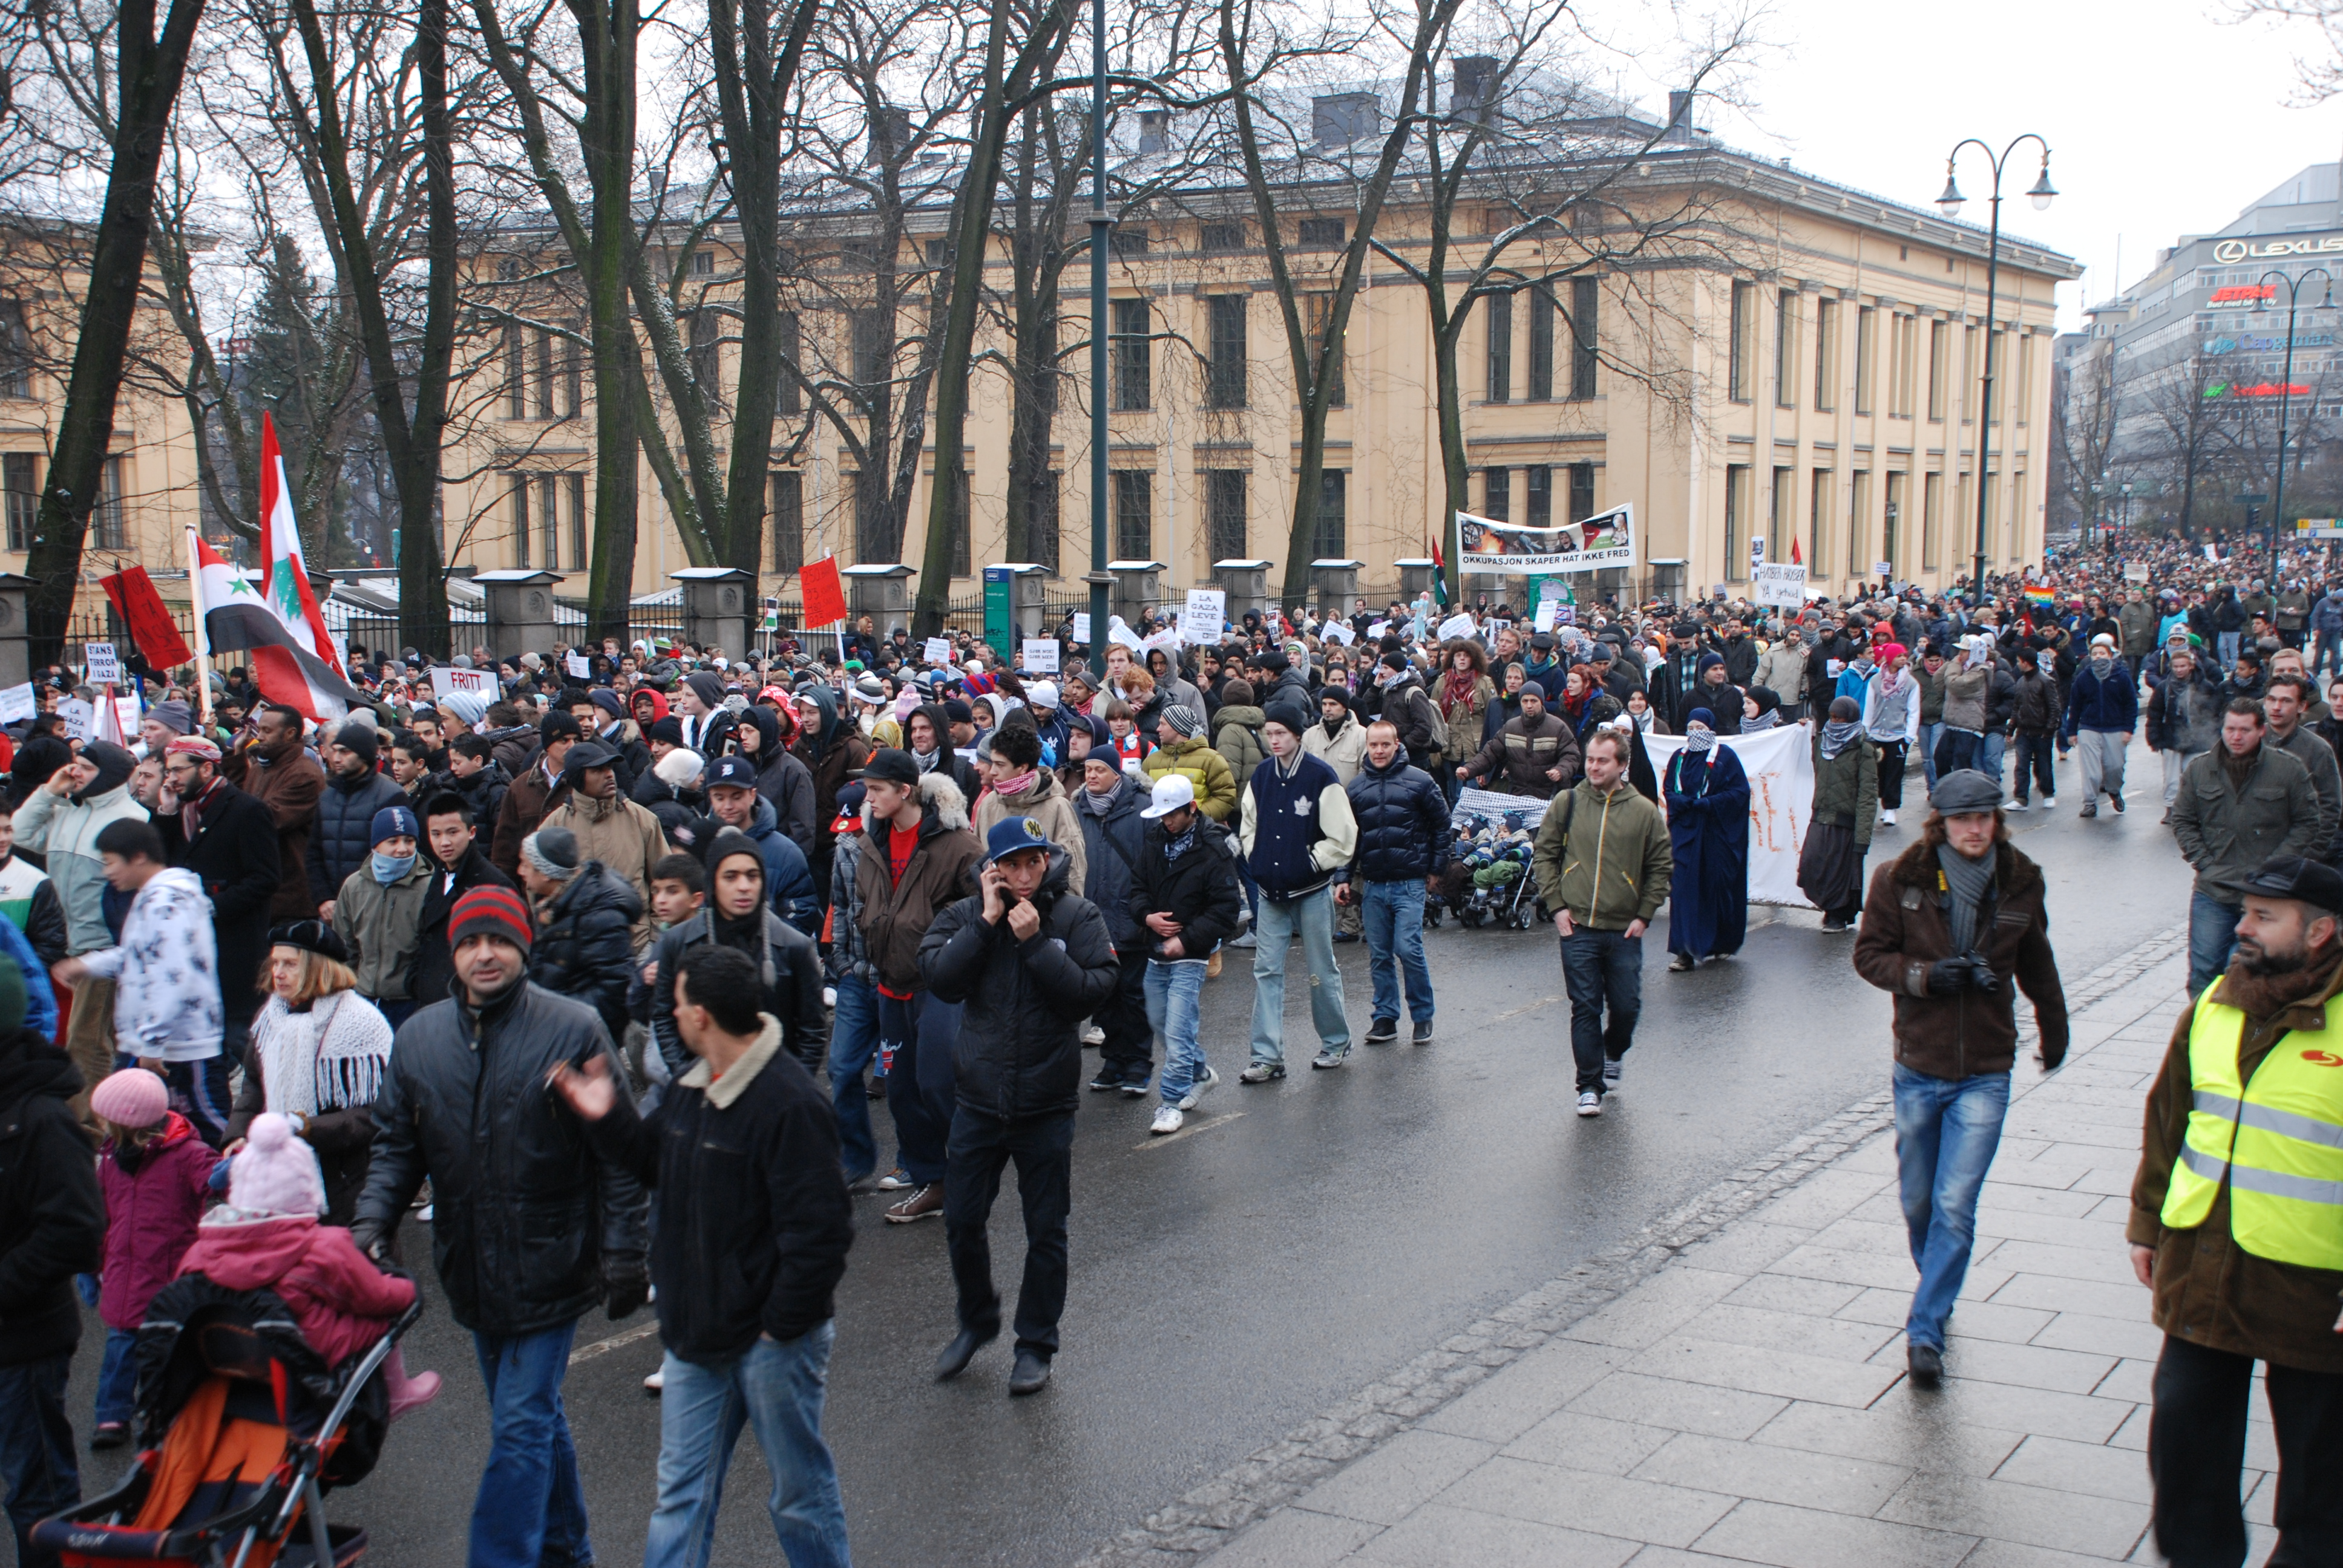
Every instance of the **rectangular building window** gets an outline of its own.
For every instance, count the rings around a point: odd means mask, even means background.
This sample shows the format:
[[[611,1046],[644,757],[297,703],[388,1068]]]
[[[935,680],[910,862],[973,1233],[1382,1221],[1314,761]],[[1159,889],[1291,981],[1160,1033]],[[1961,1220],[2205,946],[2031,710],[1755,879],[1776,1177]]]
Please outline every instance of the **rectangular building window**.
[[[1313,558],[1345,558],[1347,555],[1346,502],[1348,472],[1343,469],[1322,468],[1320,498],[1314,532]]]
[[[0,299],[0,398],[29,399],[33,395],[34,347],[24,301],[14,299]]]
[[[1867,417],[1875,411],[1875,383],[1876,358],[1876,313],[1873,307],[1859,307],[1856,329],[1854,399],[1855,415]]]
[[[1248,558],[1247,516],[1248,473],[1243,469],[1211,470],[1206,473],[1206,509],[1210,553],[1213,561]]]
[[[1839,346],[1838,340],[1839,301],[1826,297],[1818,299],[1815,312],[1815,408],[1821,412],[1835,412]]]
[[[1778,563],[1789,561],[1795,529],[1796,486],[1795,468],[1776,467],[1772,471],[1773,485],[1768,535],[1768,560]]]
[[[2014,406],[2016,423],[2022,427],[2029,423],[2034,355],[2032,351],[2034,340],[2028,337],[2013,333],[2010,340],[2014,357],[2015,387],[2008,405]]]
[[[1593,514],[1595,508],[1594,466],[1591,461],[1571,464],[1568,468],[1570,488],[1567,518],[1572,523],[1582,521]]]
[[[1240,223],[1206,223],[1200,227],[1200,248],[1207,254],[1225,254],[1241,250],[1243,246],[1243,228]]]
[[[1116,559],[1144,561],[1152,559],[1151,496],[1152,472],[1149,470],[1117,470],[1113,472],[1114,538]]]
[[[569,319],[560,351],[563,394],[562,413],[565,417],[576,418],[583,413],[583,339],[586,328],[582,320],[574,317]]]
[[[1776,337],[1774,373],[1776,407],[1795,407],[1797,399],[1795,377],[1797,366],[1799,315],[1798,296],[1795,291],[1785,288],[1778,291],[1776,304]]]
[[[1946,416],[1949,351],[1949,326],[1942,321],[1931,321],[1928,333],[1927,418],[1932,422],[1942,422]]]
[[[1345,222],[1339,218],[1305,218],[1299,221],[1298,233],[1300,246],[1303,248],[1340,248],[1345,244]]]
[[[1596,375],[1598,354],[1599,282],[1594,278],[1574,279],[1570,325],[1572,337],[1569,397],[1574,400],[1589,400],[1596,397]]]
[[[1745,465],[1729,465],[1725,471],[1725,558],[1722,571],[1725,581],[1737,582],[1746,580],[1745,538],[1749,524],[1749,499],[1751,468]]]
[[[518,323],[508,323],[504,334],[504,360],[506,375],[507,417],[517,420],[527,417],[527,397],[528,371],[526,340],[523,329]]]
[[[1061,553],[1060,493],[1063,476],[1054,469],[1044,476],[1044,483],[1028,497],[1027,545],[1029,559],[1045,568],[1049,576],[1057,577],[1061,573]]]
[[[548,475],[542,477],[540,491],[542,515],[540,520],[543,539],[545,569],[555,572],[562,569],[558,521],[560,513],[559,496],[562,481],[561,476]]]
[[[1484,468],[1484,494],[1483,515],[1492,520],[1510,521],[1511,469],[1500,467]]]
[[[554,337],[550,329],[541,327],[536,329],[536,388],[537,417],[551,421],[556,416],[556,399],[557,390]]]
[[[1304,296],[1306,307],[1305,322],[1309,344],[1314,349],[1324,341],[1334,304],[1334,294],[1322,291]],[[1329,383],[1328,407],[1348,406],[1344,370],[1347,335],[1346,330],[1333,344],[1326,373]]]
[[[2008,389],[2002,383],[2006,357],[2003,352],[2006,332],[1996,331],[1987,345],[1985,375],[1990,386],[1980,389],[1979,394],[1984,417],[1991,423],[2005,423]]]
[[[1907,557],[1904,543],[1908,535],[1909,519],[1908,513],[1908,473],[1891,471],[1886,475],[1885,506],[1882,519],[1881,547],[1877,559],[1889,562],[1891,578],[1903,576]]]
[[[1914,414],[1916,377],[1917,341],[1916,318],[1909,314],[1896,313],[1891,319],[1891,383],[1889,411],[1891,417],[1910,418]]]
[[[1975,421],[1981,395],[1977,386],[1976,356],[1977,329],[1974,327],[1963,327],[1961,360],[1962,385],[1958,399],[1963,424]]]
[[[530,565],[530,480],[528,476],[517,474],[510,476],[514,567],[526,570]]]
[[[885,312],[874,309],[855,310],[851,317],[851,351],[853,377],[857,386],[866,388],[878,387],[890,378],[893,346],[891,325]]]
[[[777,411],[785,415],[798,415],[803,412],[802,390],[796,375],[801,370],[802,328],[799,312],[780,312],[778,322],[778,355],[780,364],[777,400]]]
[[[1923,478],[1921,558],[1924,570],[1936,570],[1941,563],[1944,498],[1943,474],[1937,472],[1927,472]]]
[[[1528,304],[1528,398],[1533,401],[1548,401],[1554,399],[1554,336],[1555,301],[1547,288],[1540,286],[1530,289]]]
[[[120,550],[127,548],[124,460],[121,457],[107,457],[101,464],[98,493],[90,517],[89,534],[93,548]]]
[[[1210,296],[1207,302],[1209,354],[1207,407],[1231,410],[1247,406],[1247,317],[1249,295]]]
[[[1873,558],[1866,554],[1870,528],[1871,472],[1858,469],[1852,477],[1845,574],[1849,578],[1867,578]]]
[[[1755,346],[1755,285],[1737,281],[1732,285],[1728,347],[1728,396],[1732,401],[1745,403],[1752,400],[1751,382]]]
[[[1141,299],[1118,299],[1111,301],[1113,379],[1111,408],[1120,411],[1145,410],[1151,407],[1151,376],[1148,301]]]
[[[1502,404],[1512,400],[1513,325],[1513,297],[1508,293],[1493,293],[1483,299],[1486,335],[1487,402]]]
[[[591,566],[588,538],[588,514],[586,497],[586,477],[582,472],[568,476],[570,552],[573,570],[585,571]]]
[[[2006,559],[2014,565],[2025,558],[2029,512],[2026,503],[2027,474],[2019,471],[2013,477],[2012,508],[2006,542]]]
[[[1110,255],[1118,259],[1139,259],[1148,256],[1151,242],[1151,232],[1143,227],[1128,227],[1119,226],[1110,232]]]
[[[1810,475],[1809,530],[1804,561],[1811,577],[1818,578],[1825,575],[1828,558],[1828,535],[1833,471],[1828,469],[1814,469]]]
[[[802,569],[804,556],[803,517],[803,480],[800,471],[782,470],[770,473],[769,527],[773,543],[772,562],[777,572],[792,575]]]
[[[1544,466],[1532,466],[1525,468],[1525,527],[1537,528],[1549,528],[1553,523],[1551,467]]]
[[[12,453],[0,456],[0,498],[4,498],[7,550],[21,552],[29,550],[35,529],[38,508],[38,453]]]
[[[1966,554],[1972,540],[1976,505],[1972,475],[1963,472],[1957,478],[1957,498],[1946,532],[1953,543],[1951,551],[1956,569]],[[1990,548],[1989,538],[1985,548]]]

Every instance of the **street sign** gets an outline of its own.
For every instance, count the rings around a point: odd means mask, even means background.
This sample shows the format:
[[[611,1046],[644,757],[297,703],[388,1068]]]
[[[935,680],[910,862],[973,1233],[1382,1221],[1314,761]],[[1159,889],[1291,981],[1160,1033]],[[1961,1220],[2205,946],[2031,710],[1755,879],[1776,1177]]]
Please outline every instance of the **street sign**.
[[[2269,498],[2268,494],[2258,493],[2257,494],[2241,494],[2235,498],[2238,504],[2249,506],[2258,506],[2268,504]]]

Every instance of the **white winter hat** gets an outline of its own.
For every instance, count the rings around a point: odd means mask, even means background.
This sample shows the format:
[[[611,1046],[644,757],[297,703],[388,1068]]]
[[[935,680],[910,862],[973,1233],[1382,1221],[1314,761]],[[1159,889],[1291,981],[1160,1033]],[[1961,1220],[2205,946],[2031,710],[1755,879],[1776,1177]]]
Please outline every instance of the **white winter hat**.
[[[699,777],[705,767],[705,759],[699,752],[679,748],[669,752],[654,764],[653,771],[659,780],[673,789],[681,790]]]

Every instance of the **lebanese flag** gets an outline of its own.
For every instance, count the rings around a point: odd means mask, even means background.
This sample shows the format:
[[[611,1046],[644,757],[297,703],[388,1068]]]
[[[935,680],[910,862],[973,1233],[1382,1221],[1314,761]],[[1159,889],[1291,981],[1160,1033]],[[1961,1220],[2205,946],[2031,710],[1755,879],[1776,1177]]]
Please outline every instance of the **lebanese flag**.
[[[199,537],[195,541],[198,568],[195,602],[209,650],[248,650],[253,675],[265,699],[294,709],[313,722],[341,720],[351,706],[367,700],[335,667],[307,647],[297,633],[310,628],[287,619],[277,603],[257,593]]]
[[[337,677],[346,675],[306,571],[280,447],[270,415],[264,409],[261,441],[261,476],[260,520],[264,562],[264,593],[297,646],[327,665]]]

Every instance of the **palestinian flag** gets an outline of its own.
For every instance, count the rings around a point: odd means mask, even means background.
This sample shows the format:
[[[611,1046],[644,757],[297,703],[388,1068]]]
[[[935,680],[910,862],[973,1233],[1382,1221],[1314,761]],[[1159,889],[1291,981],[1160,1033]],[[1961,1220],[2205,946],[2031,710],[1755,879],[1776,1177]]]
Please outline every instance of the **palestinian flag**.
[[[265,699],[297,709],[313,722],[337,721],[346,716],[350,706],[367,701],[335,668],[304,644],[277,602],[260,594],[199,538],[195,540],[198,571],[195,586],[196,608],[209,651],[245,650],[255,679]]]
[[[1444,608],[1448,605],[1450,598],[1445,579],[1444,561],[1440,543],[1436,538],[1431,542],[1430,552],[1435,569],[1433,589],[1437,605]]]

